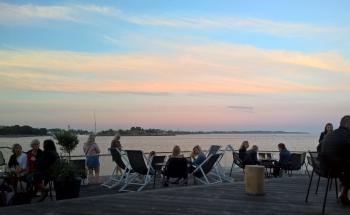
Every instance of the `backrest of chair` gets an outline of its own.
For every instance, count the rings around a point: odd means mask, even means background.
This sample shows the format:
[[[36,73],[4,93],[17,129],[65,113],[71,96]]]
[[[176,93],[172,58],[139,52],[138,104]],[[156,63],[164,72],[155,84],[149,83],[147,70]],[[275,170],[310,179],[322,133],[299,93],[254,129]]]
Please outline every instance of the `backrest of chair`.
[[[234,150],[232,153],[233,153],[233,162],[239,167],[243,169],[244,167],[243,161],[240,159],[238,153],[237,154]]]
[[[291,156],[289,163],[288,169],[291,170],[300,170],[302,166],[302,154],[298,153],[292,153]]]
[[[153,156],[152,162],[152,166],[155,170],[157,167],[157,170],[161,168],[161,165],[158,165],[164,163],[166,156]]]
[[[185,158],[176,158],[172,157],[174,158],[169,158],[166,165],[166,175],[170,177],[181,177],[188,173],[188,160]]]
[[[121,152],[117,149],[115,148],[111,148],[109,149],[112,157],[112,159],[121,169],[125,170],[126,166],[122,159],[121,154]]]
[[[209,173],[212,169],[215,164],[223,154],[224,153],[220,153],[212,155],[206,159],[207,160],[203,162],[202,167],[203,170],[205,174]]]
[[[2,166],[6,164],[5,158],[4,157],[2,151],[0,151],[0,166]]]
[[[209,157],[211,155],[217,154],[221,147],[220,145],[211,145],[208,151],[207,157]]]
[[[272,158],[272,153],[266,153],[267,157],[267,159],[271,160]]]
[[[303,152],[301,155],[301,165],[303,166],[305,164],[306,152]]]
[[[143,152],[140,150],[126,150],[127,155],[129,160],[130,165],[134,171],[140,174],[145,175],[147,174],[148,170],[148,169],[147,165],[145,161]]]
[[[311,165],[316,173],[319,174],[320,172],[320,164],[319,160],[317,156],[318,156],[318,153],[316,152],[311,152],[309,151],[310,158],[311,162]]]

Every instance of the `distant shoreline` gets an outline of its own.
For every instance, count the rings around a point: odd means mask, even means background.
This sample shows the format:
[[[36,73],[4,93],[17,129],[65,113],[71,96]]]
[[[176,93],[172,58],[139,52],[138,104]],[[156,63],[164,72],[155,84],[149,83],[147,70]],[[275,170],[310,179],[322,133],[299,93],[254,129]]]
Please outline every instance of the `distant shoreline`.
[[[152,134],[146,135],[148,134],[132,135],[121,135],[124,136],[142,136],[146,137],[151,136],[168,136],[187,135],[197,135],[216,134],[311,134],[308,132],[294,132],[274,131],[246,131],[238,132],[240,131],[236,131],[232,132],[192,132],[186,133],[166,134]],[[0,138],[10,138],[39,137],[50,137],[53,135],[0,135]],[[107,135],[95,135],[98,136],[107,136],[105,137],[111,136],[115,136],[113,135],[109,135],[105,134]]]

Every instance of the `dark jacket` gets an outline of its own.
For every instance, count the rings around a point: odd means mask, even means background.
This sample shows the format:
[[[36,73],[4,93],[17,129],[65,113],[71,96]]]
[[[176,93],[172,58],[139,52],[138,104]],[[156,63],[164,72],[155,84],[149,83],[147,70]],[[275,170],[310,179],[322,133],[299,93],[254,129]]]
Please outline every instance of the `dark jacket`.
[[[322,146],[320,152],[320,157],[332,159],[345,160],[350,160],[350,130],[344,127],[339,127],[339,128],[335,130],[324,138]]]
[[[257,158],[257,151],[256,151],[252,149],[246,152],[246,155],[243,161],[244,165],[256,165],[260,164],[260,162]]]
[[[279,156],[279,163],[282,167],[286,167],[288,166],[288,162],[289,162],[291,158],[291,154],[290,153],[287,149],[284,149],[280,151]]]
[[[247,153],[247,150],[244,148],[240,149],[239,150],[239,158],[242,160],[240,161],[244,161]]]
[[[59,156],[57,152],[55,151],[44,151],[38,162],[38,169],[45,174],[50,175],[54,171],[55,165],[57,165],[59,161]]]

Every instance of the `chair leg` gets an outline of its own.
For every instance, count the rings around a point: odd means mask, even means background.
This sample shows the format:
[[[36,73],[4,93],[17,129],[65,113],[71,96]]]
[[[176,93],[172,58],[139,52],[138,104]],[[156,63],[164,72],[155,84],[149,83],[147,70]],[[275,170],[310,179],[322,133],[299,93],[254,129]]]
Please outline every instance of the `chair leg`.
[[[232,172],[234,165],[234,161],[231,166],[230,174],[230,178],[232,176]]]
[[[311,174],[311,176],[309,182],[307,193],[305,201],[306,203],[308,200],[308,198],[309,194],[312,181],[314,173],[314,169]]]
[[[324,214],[325,210],[325,208],[327,197],[328,192],[331,179],[330,181],[330,172],[327,180],[327,183],[326,190],[324,198],[322,210],[322,214]]]
[[[335,182],[335,187],[336,195],[336,199],[338,202],[338,187],[337,178],[334,178]]]
[[[320,182],[320,178],[322,177],[319,176],[316,189],[315,194],[317,195],[318,194],[318,190]]]

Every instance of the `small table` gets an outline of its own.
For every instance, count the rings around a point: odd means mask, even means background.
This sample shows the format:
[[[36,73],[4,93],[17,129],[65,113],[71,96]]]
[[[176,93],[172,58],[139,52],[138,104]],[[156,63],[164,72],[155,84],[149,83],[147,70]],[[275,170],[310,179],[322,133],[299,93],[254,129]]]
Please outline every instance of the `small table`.
[[[162,169],[166,164],[166,162],[162,162],[160,163],[155,163],[153,164],[154,170],[154,178],[153,187],[155,190],[156,181],[157,171],[161,171]]]
[[[277,161],[278,160],[270,159],[261,159],[263,160],[259,160],[261,161],[261,165],[263,165],[265,167],[266,171],[266,177],[272,177],[272,173],[273,173],[272,171],[275,166],[275,164]]]

